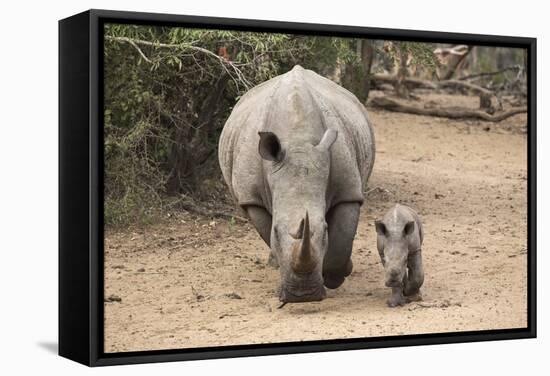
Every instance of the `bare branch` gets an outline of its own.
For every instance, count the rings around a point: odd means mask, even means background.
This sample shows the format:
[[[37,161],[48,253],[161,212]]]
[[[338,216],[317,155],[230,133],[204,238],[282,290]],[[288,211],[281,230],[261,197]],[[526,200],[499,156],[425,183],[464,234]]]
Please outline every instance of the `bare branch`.
[[[125,41],[131,45],[137,50],[140,55],[147,63],[152,64],[154,63],[147,57],[136,43],[132,40],[128,38],[126,38]]]
[[[521,71],[522,67],[518,65],[513,65],[496,71],[486,72],[460,77],[459,80],[467,80],[471,79],[497,75],[508,71]]]

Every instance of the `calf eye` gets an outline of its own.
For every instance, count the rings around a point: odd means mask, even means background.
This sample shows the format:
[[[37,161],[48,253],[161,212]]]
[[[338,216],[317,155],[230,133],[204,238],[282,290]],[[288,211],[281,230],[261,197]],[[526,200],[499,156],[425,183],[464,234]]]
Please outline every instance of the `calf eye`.
[[[279,228],[276,224],[273,228],[274,234],[276,239],[279,240],[280,240]]]

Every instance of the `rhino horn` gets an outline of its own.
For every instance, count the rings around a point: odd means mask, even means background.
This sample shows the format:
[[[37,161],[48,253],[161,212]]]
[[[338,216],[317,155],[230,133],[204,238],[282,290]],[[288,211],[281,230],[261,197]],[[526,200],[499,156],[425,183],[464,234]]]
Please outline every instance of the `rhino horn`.
[[[298,273],[305,273],[310,272],[315,268],[315,263],[311,241],[311,234],[309,222],[309,217],[307,211],[305,217],[300,223],[299,229],[295,235],[299,235],[298,241],[294,244],[292,258],[292,269]]]

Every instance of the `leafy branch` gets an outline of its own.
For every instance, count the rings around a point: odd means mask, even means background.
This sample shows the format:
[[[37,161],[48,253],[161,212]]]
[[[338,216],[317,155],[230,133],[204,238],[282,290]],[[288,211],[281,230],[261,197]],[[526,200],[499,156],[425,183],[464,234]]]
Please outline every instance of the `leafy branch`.
[[[189,43],[171,44],[155,42],[118,36],[110,36],[105,36],[105,40],[118,42],[121,43],[127,43],[134,47],[142,58],[148,63],[153,65],[155,63],[149,58],[148,58],[139,46],[147,46],[155,48],[160,48],[175,49],[182,52],[190,50],[202,53],[217,60],[221,65],[227,74],[230,76],[237,86],[239,82],[244,86],[246,90],[250,89],[253,85],[246,77],[240,69],[232,62],[222,57],[207,49]]]

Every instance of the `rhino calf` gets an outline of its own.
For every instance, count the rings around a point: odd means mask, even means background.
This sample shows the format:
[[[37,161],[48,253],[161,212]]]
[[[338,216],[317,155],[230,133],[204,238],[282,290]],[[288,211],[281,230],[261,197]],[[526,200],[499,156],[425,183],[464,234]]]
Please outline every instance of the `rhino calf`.
[[[414,210],[407,206],[397,204],[385,214],[382,220],[375,221],[377,236],[377,246],[382,263],[385,269],[385,285],[392,288],[392,294],[387,303],[390,307],[401,306],[413,300],[420,300],[419,290],[424,280],[424,275],[422,262],[421,249],[423,238],[423,230],[420,218]]]

